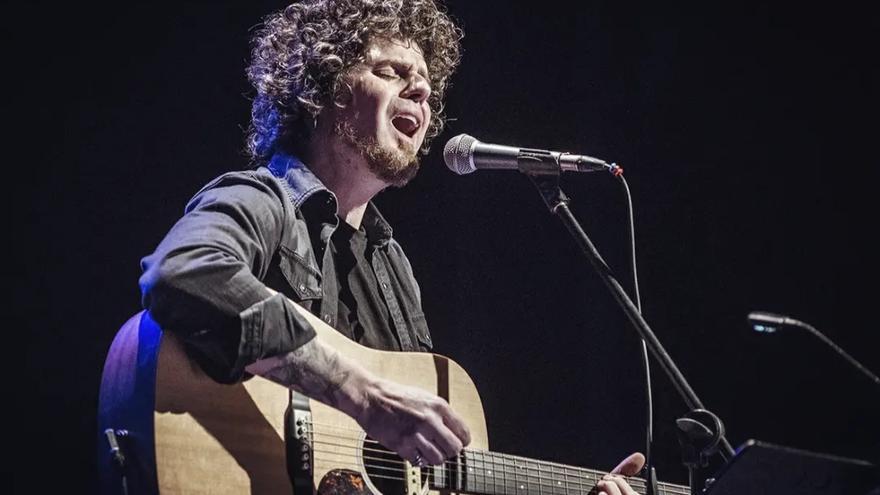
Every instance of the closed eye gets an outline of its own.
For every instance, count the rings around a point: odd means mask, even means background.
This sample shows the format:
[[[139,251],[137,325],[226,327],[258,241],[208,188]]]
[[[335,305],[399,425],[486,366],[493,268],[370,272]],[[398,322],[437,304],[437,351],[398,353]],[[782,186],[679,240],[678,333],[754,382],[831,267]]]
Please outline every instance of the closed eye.
[[[399,72],[392,67],[388,66],[383,67],[375,68],[374,72],[377,76],[388,79],[395,79],[400,77]]]

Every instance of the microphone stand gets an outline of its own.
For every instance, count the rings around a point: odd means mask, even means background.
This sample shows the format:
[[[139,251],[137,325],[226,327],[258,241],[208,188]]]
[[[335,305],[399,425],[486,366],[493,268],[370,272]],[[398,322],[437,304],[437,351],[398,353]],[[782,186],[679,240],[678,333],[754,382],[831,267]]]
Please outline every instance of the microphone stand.
[[[550,162],[530,156],[522,158],[521,169],[536,186],[549,210],[560,218],[630,321],[672,382],[691,411],[677,422],[679,437],[682,446],[683,462],[689,470],[691,495],[697,495],[701,490],[696,475],[698,468],[706,466],[708,457],[716,452],[720,453],[725,463],[734,457],[734,450],[724,435],[723,424],[717,416],[707,410],[619,283],[593,244],[568,207],[569,199],[559,187],[561,168],[557,162],[555,168]],[[649,469],[649,491],[653,485],[652,474]]]

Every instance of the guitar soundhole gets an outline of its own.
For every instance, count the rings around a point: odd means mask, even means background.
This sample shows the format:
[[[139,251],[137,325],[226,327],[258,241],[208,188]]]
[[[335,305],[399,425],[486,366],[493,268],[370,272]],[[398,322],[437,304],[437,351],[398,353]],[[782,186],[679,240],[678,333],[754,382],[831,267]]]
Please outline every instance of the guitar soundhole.
[[[361,456],[363,470],[339,469],[330,470],[322,478],[317,489],[318,495],[404,495],[408,493],[406,484],[405,475],[406,464],[401,458],[377,442],[367,438],[362,445]],[[428,469],[421,469],[421,487],[427,486]]]
[[[377,442],[367,437],[364,443],[362,453],[363,464],[370,484],[382,495],[405,495],[407,491],[405,476],[406,465],[403,459]],[[422,487],[427,483],[427,469],[422,469]]]
[[[379,493],[385,495],[397,495],[406,493],[404,462],[396,453],[392,452],[371,438],[367,437],[364,443],[362,453],[363,464],[369,480]]]

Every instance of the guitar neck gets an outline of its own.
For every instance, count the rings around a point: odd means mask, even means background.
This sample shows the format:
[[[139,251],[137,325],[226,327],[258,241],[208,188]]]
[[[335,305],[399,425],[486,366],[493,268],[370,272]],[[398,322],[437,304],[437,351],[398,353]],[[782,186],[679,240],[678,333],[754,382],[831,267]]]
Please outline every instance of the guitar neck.
[[[607,472],[600,471],[486,451],[465,449],[455,462],[448,462],[444,465],[433,468],[431,483],[433,489],[478,495],[588,495]],[[657,488],[658,495],[686,495],[691,492],[687,486],[659,482]],[[633,477],[625,477],[632,488],[642,495],[646,495],[646,483],[644,479]]]

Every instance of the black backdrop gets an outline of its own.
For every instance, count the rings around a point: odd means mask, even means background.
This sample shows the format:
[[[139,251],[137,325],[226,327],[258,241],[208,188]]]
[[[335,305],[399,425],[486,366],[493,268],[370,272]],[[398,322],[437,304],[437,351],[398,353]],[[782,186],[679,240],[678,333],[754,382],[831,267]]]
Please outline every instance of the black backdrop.
[[[463,63],[448,94],[447,112],[452,119],[410,187],[383,193],[377,201],[412,260],[439,352],[452,357],[469,371],[482,393],[494,450],[606,469],[627,453],[644,448],[644,383],[636,335],[557,219],[548,213],[527,179],[511,171],[455,176],[442,164],[442,145],[463,131],[484,141],[585,153],[623,164],[633,197],[643,314],[705,403],[725,420],[732,444],[752,438],[846,456],[877,459],[880,409],[877,388],[803,331],[762,337],[747,330],[744,315],[754,308],[782,312],[812,323],[876,372],[878,367],[867,234],[872,228],[870,171],[876,160],[866,147],[877,139],[871,104],[877,81],[866,14],[840,4],[818,8],[751,1],[721,6],[606,2],[572,3],[551,0],[535,3],[453,1],[447,6],[465,28]],[[13,485],[18,492],[95,489],[95,413],[101,365],[116,328],[139,307],[139,258],[151,251],[194,191],[215,174],[247,166],[241,149],[251,93],[244,77],[250,28],[280,3],[261,1],[168,5],[62,6],[42,5],[6,10],[12,31],[6,76],[11,84],[13,139],[7,143],[8,171],[19,170],[23,179],[9,179],[13,223],[10,279],[14,368],[6,375],[18,385],[8,401],[15,437]],[[630,287],[624,196],[610,175],[590,174],[563,178],[575,213],[618,277]],[[684,483],[672,421],[686,410],[660,369],[654,366],[657,464],[661,480]]]

